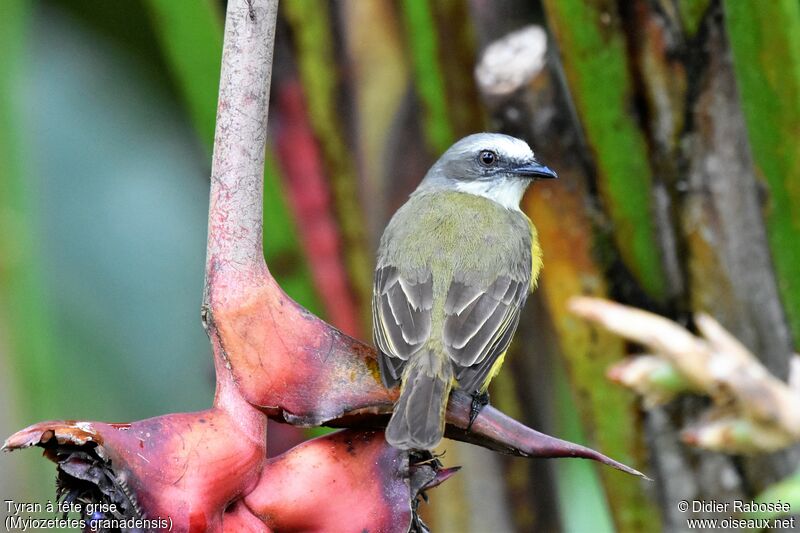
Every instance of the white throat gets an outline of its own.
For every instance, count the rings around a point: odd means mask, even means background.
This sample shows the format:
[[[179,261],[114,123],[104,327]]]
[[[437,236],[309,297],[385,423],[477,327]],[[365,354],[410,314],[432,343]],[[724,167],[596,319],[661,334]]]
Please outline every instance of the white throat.
[[[458,191],[484,197],[489,199],[499,204],[507,209],[519,211],[519,205],[522,197],[529,183],[525,179],[512,178],[488,181],[461,181],[457,182],[455,187]]]

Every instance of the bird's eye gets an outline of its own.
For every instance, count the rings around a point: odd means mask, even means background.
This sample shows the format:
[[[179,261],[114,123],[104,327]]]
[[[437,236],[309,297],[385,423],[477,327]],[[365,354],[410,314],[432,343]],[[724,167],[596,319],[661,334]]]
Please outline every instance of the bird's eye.
[[[482,165],[488,167],[494,165],[497,161],[497,156],[495,152],[488,150],[483,150],[479,155],[479,160]]]

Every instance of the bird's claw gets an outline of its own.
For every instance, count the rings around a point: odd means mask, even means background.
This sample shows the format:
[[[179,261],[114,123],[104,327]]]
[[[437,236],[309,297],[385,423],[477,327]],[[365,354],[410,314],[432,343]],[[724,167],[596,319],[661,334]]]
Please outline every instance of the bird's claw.
[[[466,429],[468,431],[470,430],[475,420],[484,407],[489,404],[489,396],[488,392],[483,392],[481,393],[475,393],[472,395],[472,399],[470,411],[470,416],[468,425]]]

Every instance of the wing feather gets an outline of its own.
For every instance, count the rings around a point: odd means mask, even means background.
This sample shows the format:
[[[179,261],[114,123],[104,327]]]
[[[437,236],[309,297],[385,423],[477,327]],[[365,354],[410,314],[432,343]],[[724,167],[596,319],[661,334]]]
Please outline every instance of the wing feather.
[[[452,282],[448,291],[447,300],[451,305],[446,305],[446,316],[444,326],[444,344],[455,367],[455,374],[460,386],[471,391],[477,391],[483,384],[497,358],[506,351],[519,321],[519,316],[529,290],[529,280],[503,275],[486,284],[462,279]]]
[[[491,297],[480,296],[465,308],[461,314],[447,315],[444,330],[444,339],[445,345],[450,346],[456,350],[462,350],[467,343],[471,341],[478,332],[482,330],[486,331],[485,322],[494,316],[501,302]],[[501,319],[504,309],[501,309],[499,314]]]
[[[509,323],[501,335],[500,334],[488,353],[493,354],[487,357],[482,361],[470,367],[457,367],[455,376],[461,388],[471,393],[485,391],[485,383],[489,376],[498,358],[503,356],[510,343],[519,321],[519,313],[517,313],[513,321]]]
[[[412,354],[419,350],[431,334],[431,314],[433,299],[433,280],[429,270],[419,269],[401,273],[397,267],[385,266],[376,270],[372,307],[374,327],[373,334],[375,343],[380,350],[379,365],[384,382],[388,386],[394,385],[401,376],[404,364]]]
[[[457,281],[453,281],[450,286],[446,297],[445,306],[445,313],[449,315],[460,315],[471,304],[480,297],[483,291],[477,286],[464,283]]]

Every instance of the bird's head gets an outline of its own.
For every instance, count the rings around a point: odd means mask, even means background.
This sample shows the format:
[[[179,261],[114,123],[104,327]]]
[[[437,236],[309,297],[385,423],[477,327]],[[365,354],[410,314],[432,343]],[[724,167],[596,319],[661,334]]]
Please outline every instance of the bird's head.
[[[528,185],[536,179],[552,179],[557,177],[556,173],[539,162],[526,142],[517,138],[502,134],[490,133],[478,133],[466,137],[458,141],[445,152],[429,171],[419,189],[448,189],[486,197],[510,209],[518,209],[520,199]]]

